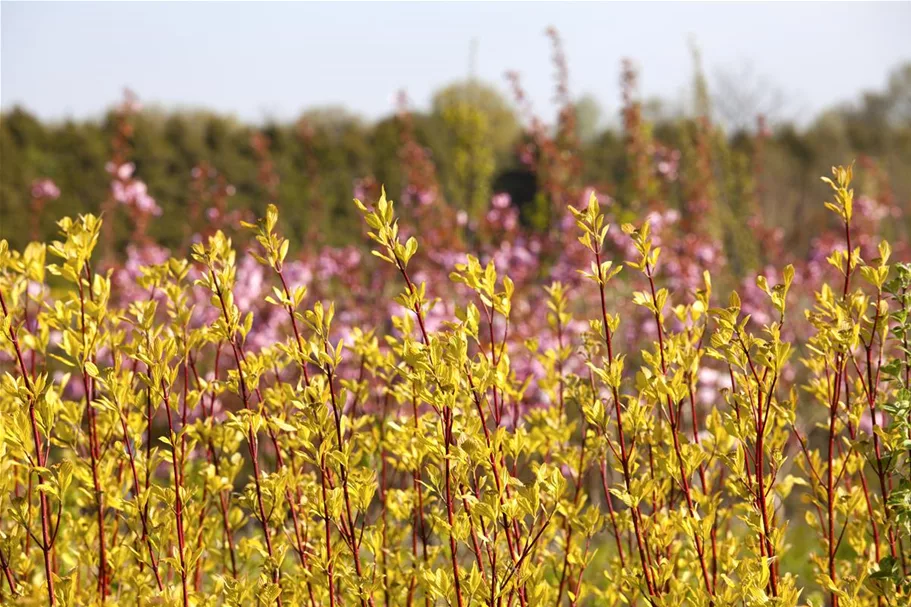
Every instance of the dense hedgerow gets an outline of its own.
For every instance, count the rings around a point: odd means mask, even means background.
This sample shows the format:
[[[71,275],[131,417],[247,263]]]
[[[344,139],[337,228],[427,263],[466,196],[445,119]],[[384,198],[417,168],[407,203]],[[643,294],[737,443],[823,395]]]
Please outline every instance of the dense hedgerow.
[[[837,168],[829,182],[845,241],[832,246],[828,269],[811,300],[794,294],[795,267],[755,281],[762,299],[747,305],[735,291],[719,297],[692,250],[680,250],[666,266],[654,213],[645,222],[612,227],[595,193],[573,214],[580,243],[579,284],[510,278],[513,270],[466,255],[449,260],[449,283],[415,269],[424,250],[405,231],[384,193],[374,204],[356,203],[370,231],[379,281],[352,313],[311,294],[286,260],[290,242],[280,235],[275,205],[254,226],[252,255],[262,270],[240,261],[230,239],[221,230],[193,246],[188,258],[170,257],[136,267],[127,286],[115,271],[95,271],[102,221],[90,215],[60,220],[60,240],[13,251],[0,240],[0,287],[3,379],[0,394],[0,548],[3,604],[112,605],[564,605],[907,605],[911,592],[906,551],[911,550],[911,381],[911,265],[891,262],[890,244],[877,242],[863,255],[853,220],[852,168]],[[252,281],[266,281],[267,297],[248,298]],[[688,288],[680,275],[695,268],[698,283]],[[795,547],[794,537],[816,539]],[[547,309],[535,324],[533,309]]]

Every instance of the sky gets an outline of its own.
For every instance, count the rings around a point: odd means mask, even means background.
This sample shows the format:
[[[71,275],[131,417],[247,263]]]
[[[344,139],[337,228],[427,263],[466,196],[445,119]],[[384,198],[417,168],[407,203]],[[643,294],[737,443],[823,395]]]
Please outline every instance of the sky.
[[[18,103],[45,120],[98,117],[129,87],[147,104],[168,108],[208,108],[255,122],[292,119],[308,108],[341,105],[371,120],[394,112],[396,93],[404,88],[417,107],[427,107],[435,90],[472,73],[508,92],[504,72],[518,70],[536,110],[545,115],[553,109],[553,72],[545,29],[553,24],[561,32],[569,62],[572,95],[591,94],[611,117],[619,106],[620,59],[630,57],[640,69],[642,95],[682,103],[693,74],[690,41],[698,43],[710,82],[721,73],[738,74],[748,88],[762,82],[781,92],[788,118],[805,122],[822,109],[856,98],[861,90],[882,89],[892,67],[911,58],[911,2],[723,4],[717,3],[152,3],[30,3],[0,2],[0,104],[5,111]]]

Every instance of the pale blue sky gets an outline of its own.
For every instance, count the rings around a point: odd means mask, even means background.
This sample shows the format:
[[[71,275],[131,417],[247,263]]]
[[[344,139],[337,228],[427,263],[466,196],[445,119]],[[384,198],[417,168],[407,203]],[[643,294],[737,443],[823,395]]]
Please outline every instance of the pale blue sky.
[[[45,119],[95,116],[118,99],[123,86],[129,86],[149,105],[207,107],[251,120],[294,118],[303,108],[338,103],[371,119],[393,111],[395,92],[404,87],[419,106],[426,106],[434,89],[468,74],[470,41],[477,38],[477,75],[505,90],[504,71],[519,70],[537,108],[548,113],[553,89],[549,44],[543,33],[548,24],[559,28],[570,60],[573,94],[592,93],[611,116],[618,106],[620,59],[628,55],[641,67],[642,92],[680,102],[693,74],[687,40],[692,36],[699,42],[709,76],[725,69],[736,72],[748,62],[754,75],[779,87],[786,95],[788,111],[801,121],[838,101],[855,99],[859,90],[882,87],[890,68],[911,56],[911,2],[842,4],[818,3],[729,4],[638,3],[396,3],[1,3],[0,101],[5,110],[18,102]]]

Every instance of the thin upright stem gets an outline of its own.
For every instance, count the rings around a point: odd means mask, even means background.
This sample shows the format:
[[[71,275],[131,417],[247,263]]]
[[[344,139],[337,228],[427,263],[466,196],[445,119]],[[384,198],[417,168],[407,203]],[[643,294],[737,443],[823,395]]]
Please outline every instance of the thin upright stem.
[[[9,328],[9,337],[14,347],[21,374],[26,388],[30,395],[28,404],[29,412],[29,418],[34,446],[35,456],[35,465],[40,468],[44,468],[46,463],[45,452],[37,420],[35,408],[35,397],[32,385],[15,329],[11,322]],[[41,547],[44,559],[46,585],[49,605],[56,605],[51,559],[50,516],[49,507],[46,492],[39,491],[39,499],[42,533],[42,542]],[[0,293],[0,306],[5,317],[11,316],[1,290]],[[4,563],[4,568],[13,593],[15,593],[15,589],[8,572],[8,568]],[[38,473],[38,480],[39,485],[43,483],[42,475]]]

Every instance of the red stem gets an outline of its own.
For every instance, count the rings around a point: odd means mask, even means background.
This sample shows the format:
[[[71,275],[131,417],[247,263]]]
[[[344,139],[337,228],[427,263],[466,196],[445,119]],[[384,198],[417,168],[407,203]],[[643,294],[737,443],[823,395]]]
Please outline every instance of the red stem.
[[[183,518],[183,503],[181,495],[181,491],[183,484],[181,467],[179,462],[183,457],[178,453],[177,442],[177,436],[173,422],[170,406],[170,392],[163,379],[160,386],[163,392],[164,407],[166,411],[172,451],[172,465],[175,484],[175,520],[177,528],[180,572],[182,587],[182,595],[184,607],[188,607],[189,603],[187,579],[187,571],[185,561],[185,540]]]
[[[126,418],[121,410],[120,417],[124,443],[127,452],[133,480],[133,489],[137,501],[137,505],[141,504],[141,490],[139,486],[137,470],[136,469],[132,443],[129,434]],[[146,544],[149,554],[151,565],[159,590],[163,590],[163,587],[158,568],[158,560],[153,548],[152,542],[148,532],[148,524],[145,508],[139,508],[139,512],[142,529],[142,534],[141,541]]]
[[[219,492],[219,508],[221,515],[223,528],[230,555],[232,576],[237,579],[237,569],[233,533],[229,519],[229,502],[226,489]],[[220,459],[213,443],[211,436],[207,436],[207,457],[213,466],[216,476],[220,477],[219,464]],[[213,391],[208,413],[203,403],[203,410],[208,420],[214,419],[214,404],[215,396]],[[217,380],[218,374],[219,360],[221,346],[219,342],[214,365],[214,375]],[[200,384],[200,378],[195,363],[191,357],[190,365],[198,387]],[[202,529],[202,519],[200,525],[200,543],[197,547],[201,547]]]
[[[669,394],[666,401],[671,430],[674,451],[678,462],[682,488],[690,516],[695,517],[695,507],[690,488],[690,481],[686,472],[679,437],[679,417],[676,413]],[[646,260],[645,267],[645,272],[648,279],[651,295],[655,322],[658,335],[661,370],[666,377],[668,371],[664,350],[664,331],[657,299],[653,273],[650,263]],[[693,526],[693,538],[703,577],[706,590],[711,598],[713,595],[713,583],[710,579],[704,553],[704,540]],[[705,481],[703,476],[703,486]]]
[[[56,603],[50,553],[51,549],[50,530],[50,515],[46,493],[39,490],[39,497],[42,531],[42,543],[41,547],[44,559],[46,582],[49,604],[53,607]],[[28,400],[29,416],[33,439],[37,466],[41,468],[45,467],[46,461],[36,417],[34,395]],[[27,390],[32,393],[32,386],[15,329],[11,323],[9,329],[9,335],[14,347],[21,372]],[[10,316],[2,291],[0,291],[0,306],[5,317]],[[39,484],[43,483],[42,475],[38,474],[38,480]],[[8,573],[8,567],[4,564],[4,568]],[[14,595],[16,591],[11,583]],[[7,572],[9,582],[11,578]]]
[[[650,561],[648,544],[641,528],[641,510],[638,504],[632,507],[632,518],[638,551],[648,593],[652,597],[657,596],[657,590],[653,581],[649,563]],[[621,463],[626,491],[631,491],[631,475],[622,418],[622,409],[619,392],[617,386],[612,386],[612,393],[614,401]],[[604,282],[605,278],[601,270],[601,258],[600,247],[595,250],[596,262],[598,269],[598,279],[602,321],[605,341],[608,354],[608,361],[611,365],[614,359],[612,343],[612,337],[609,326]]]
[[[262,495],[261,482],[261,473],[259,461],[258,441],[251,424],[247,430],[248,451],[250,455],[254,474],[254,482],[258,513],[263,530],[267,553],[270,558],[274,558],[274,552]],[[249,394],[243,372],[242,360],[234,336],[230,335],[229,340],[237,369],[242,401],[245,409],[250,409]],[[226,324],[230,322],[226,304],[222,292],[213,270],[211,275],[218,299],[220,303]],[[273,572],[272,577],[273,583],[281,585],[280,571],[277,567]],[[280,592],[275,602],[281,607],[283,603]]]
[[[450,526],[449,539],[453,578],[458,607],[465,607],[461,589],[456,542],[452,530],[454,523],[454,512],[451,494],[451,472],[449,454],[450,446],[452,439],[452,412],[444,409],[441,414],[441,422],[444,436],[445,458],[445,495],[447,511],[447,519]],[[423,312],[417,299],[417,293],[404,265],[398,257],[394,255],[395,263],[405,281],[410,294],[415,300],[414,309],[421,332],[424,345],[429,346],[429,338],[426,330]]]
[[[99,531],[99,584],[101,603],[104,604],[108,591],[106,545],[104,519],[105,515],[104,496],[100,483],[98,472],[98,461],[100,457],[100,451],[95,410],[91,403],[92,399],[92,381],[83,365],[83,386],[85,394],[86,409],[89,420],[89,448],[93,485],[97,508],[97,519]],[[81,278],[77,278],[80,303],[81,326],[84,354],[87,353],[86,335],[85,296]]]

